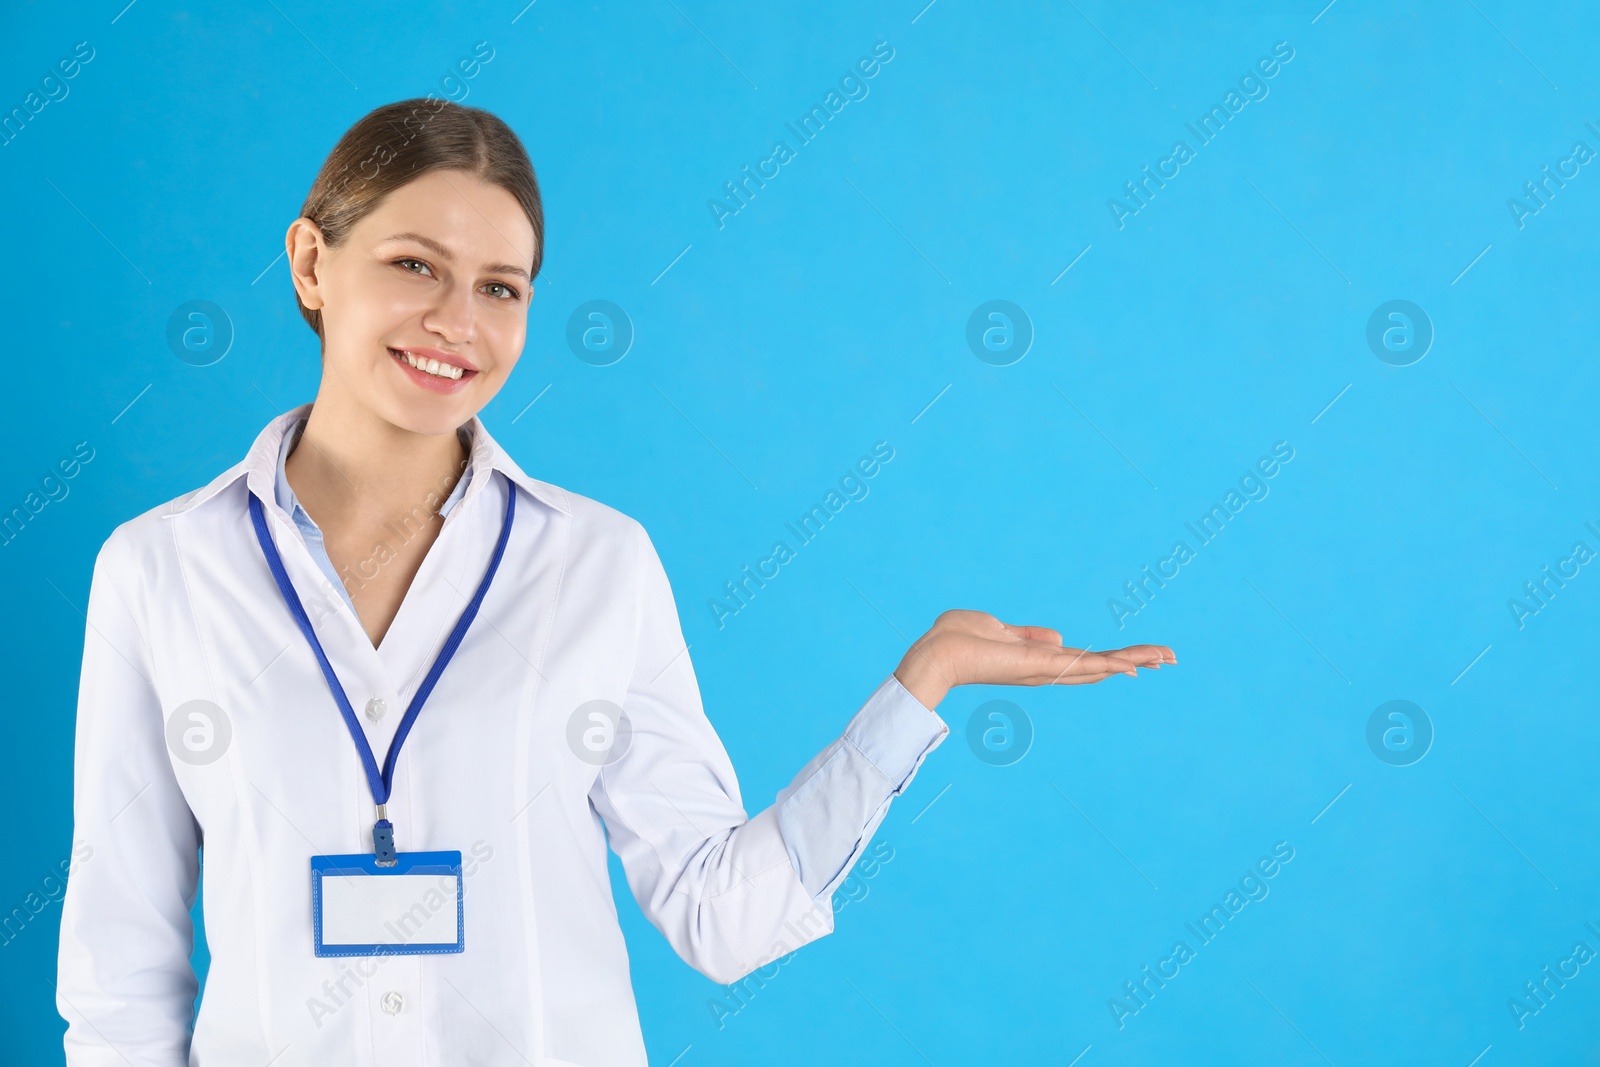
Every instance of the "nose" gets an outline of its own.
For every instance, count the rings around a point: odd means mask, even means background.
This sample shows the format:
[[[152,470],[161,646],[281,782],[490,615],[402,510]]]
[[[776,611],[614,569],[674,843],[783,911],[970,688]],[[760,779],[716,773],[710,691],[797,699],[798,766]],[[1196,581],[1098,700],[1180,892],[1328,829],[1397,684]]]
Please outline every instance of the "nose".
[[[422,317],[422,326],[450,345],[468,344],[475,340],[476,324],[472,290],[470,286],[453,282],[440,288],[437,299]]]

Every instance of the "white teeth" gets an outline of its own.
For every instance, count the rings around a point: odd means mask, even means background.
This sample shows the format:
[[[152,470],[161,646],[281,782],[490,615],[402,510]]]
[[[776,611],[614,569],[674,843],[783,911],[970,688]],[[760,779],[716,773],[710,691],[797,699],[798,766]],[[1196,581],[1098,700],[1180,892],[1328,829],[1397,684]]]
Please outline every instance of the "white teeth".
[[[462,368],[448,364],[444,364],[432,359],[419,360],[408,352],[400,352],[401,358],[413,367],[435,376],[453,380],[461,377],[464,372]]]

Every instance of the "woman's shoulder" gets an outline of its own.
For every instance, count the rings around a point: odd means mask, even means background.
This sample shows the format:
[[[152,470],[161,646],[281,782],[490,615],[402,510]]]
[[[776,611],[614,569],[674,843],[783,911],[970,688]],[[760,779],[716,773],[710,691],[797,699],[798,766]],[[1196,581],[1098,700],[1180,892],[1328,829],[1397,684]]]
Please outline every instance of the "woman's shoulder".
[[[246,466],[242,461],[229,467],[204,484],[150,507],[117,525],[102,546],[101,553],[116,556],[148,559],[152,553],[171,551],[175,542],[175,524],[187,526],[193,522],[218,521],[229,507],[241,504],[246,490]]]
[[[164,521],[171,501],[147,510],[116,525],[102,543],[95,556],[92,568],[92,583],[112,588],[129,606],[138,603],[146,593],[177,571],[176,560],[177,554],[170,525]]]
[[[573,524],[574,543],[590,545],[613,545],[634,546],[640,538],[649,540],[642,524],[632,516],[615,507],[561,486],[523,476],[519,481],[524,490],[568,516]]]
[[[624,580],[659,581],[665,570],[657,545],[645,525],[637,518],[615,507],[565,488],[522,475],[518,480],[523,489],[568,516],[570,520],[570,535],[567,539],[568,563],[582,568],[584,572],[602,576],[613,584]]]
[[[179,573],[180,545],[196,546],[211,543],[210,538],[227,536],[227,515],[231,510],[243,507],[247,488],[247,464],[241,460],[219,473],[208,482],[152,506],[116,525],[102,544],[95,559],[95,572],[112,574],[118,583],[144,585]]]

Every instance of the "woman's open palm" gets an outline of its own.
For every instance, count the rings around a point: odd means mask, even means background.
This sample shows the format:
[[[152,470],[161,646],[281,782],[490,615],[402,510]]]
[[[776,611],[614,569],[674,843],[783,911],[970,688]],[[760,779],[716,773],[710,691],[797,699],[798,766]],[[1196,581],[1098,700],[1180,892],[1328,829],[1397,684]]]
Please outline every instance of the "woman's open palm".
[[[1099,652],[1063,646],[1061,633],[1044,626],[1011,626],[982,611],[955,609],[940,614],[933,627],[910,648],[895,675],[930,709],[954,686],[972,684],[1031,685],[1096,683],[1115,674],[1137,675],[1137,667],[1158,668],[1163,664],[1176,664],[1176,656],[1168,646],[1146,644]]]

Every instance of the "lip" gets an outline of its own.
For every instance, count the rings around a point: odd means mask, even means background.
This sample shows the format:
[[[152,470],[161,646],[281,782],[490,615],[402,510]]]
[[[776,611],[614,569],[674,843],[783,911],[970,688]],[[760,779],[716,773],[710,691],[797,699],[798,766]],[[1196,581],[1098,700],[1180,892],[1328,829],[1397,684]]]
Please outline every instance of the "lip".
[[[388,351],[394,364],[418,386],[431,392],[449,395],[463,390],[479,372],[477,367],[464,357],[433,348],[411,347],[400,349],[390,347]],[[463,369],[462,377],[455,379],[444,379],[414,368],[400,356],[400,352],[406,352],[419,359],[432,359]]]

